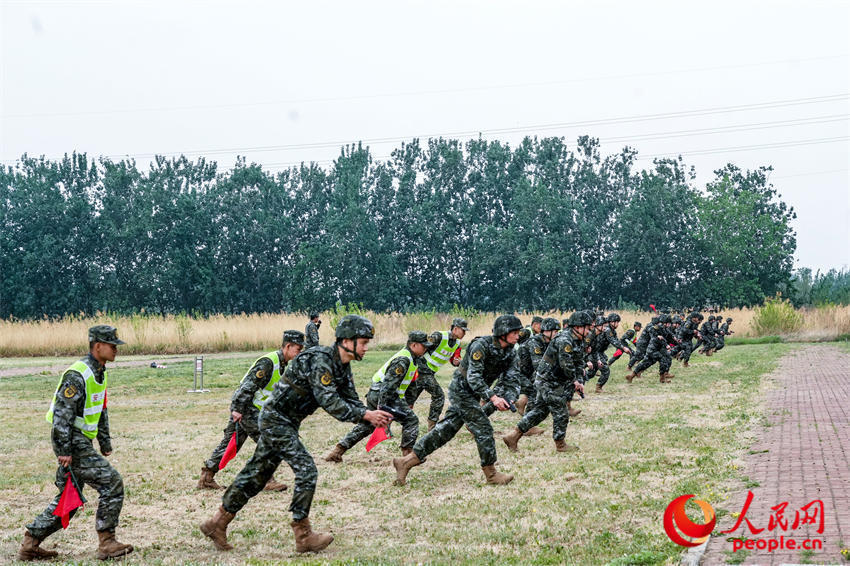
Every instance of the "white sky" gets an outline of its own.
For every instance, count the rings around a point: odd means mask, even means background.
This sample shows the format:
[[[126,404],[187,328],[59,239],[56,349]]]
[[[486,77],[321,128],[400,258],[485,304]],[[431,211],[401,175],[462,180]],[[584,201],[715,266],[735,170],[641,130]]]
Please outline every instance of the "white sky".
[[[363,139],[380,159],[406,139],[439,135],[466,139],[479,133],[514,144],[526,135],[565,136],[572,147],[578,134],[600,137],[605,154],[629,145],[638,149],[647,167],[652,156],[678,154],[697,169],[699,186],[727,161],[744,169],[773,164],[772,182],[798,213],[798,265],[821,269],[850,267],[850,2],[681,2],[495,2],[491,1],[255,2],[171,2],[6,2],[0,7],[0,162],[11,164],[24,153],[55,158],[74,150],[94,156],[133,157],[145,167],[153,154],[204,155],[229,169],[238,153],[274,171],[301,161],[329,162],[338,155],[340,144]]]

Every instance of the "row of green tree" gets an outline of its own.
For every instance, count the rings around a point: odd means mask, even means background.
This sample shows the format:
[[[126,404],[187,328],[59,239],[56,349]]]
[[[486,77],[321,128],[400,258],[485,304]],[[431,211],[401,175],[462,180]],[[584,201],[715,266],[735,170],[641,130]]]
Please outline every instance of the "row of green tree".
[[[800,268],[794,275],[788,295],[792,303],[796,306],[813,305],[817,306],[832,305],[850,305],[850,271],[832,269],[826,272],[814,272],[809,268]]]
[[[81,153],[56,161],[26,156],[0,172],[0,203],[2,207],[0,317],[24,318],[105,311],[224,313],[324,310],[339,302],[355,302],[375,310],[448,309],[454,304],[490,311],[659,304],[673,306],[754,304],[788,285],[796,242],[790,222],[794,215],[767,180],[770,167],[747,172],[728,164],[705,187],[694,187],[694,171],[679,160],[656,160],[648,170],[637,169],[634,149],[602,157],[597,139],[582,137],[570,148],[563,138],[528,138],[514,148],[500,141],[433,139],[402,144],[386,161],[374,161],[367,147],[348,146],[328,168],[306,163],[273,175],[241,159],[231,170],[219,171],[213,161],[158,157],[145,172],[131,160],[92,159]]]

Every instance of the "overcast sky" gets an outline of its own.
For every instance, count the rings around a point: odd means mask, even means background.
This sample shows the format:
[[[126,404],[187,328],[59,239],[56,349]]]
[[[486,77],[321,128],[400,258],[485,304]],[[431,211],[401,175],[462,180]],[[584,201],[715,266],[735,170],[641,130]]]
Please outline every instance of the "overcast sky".
[[[170,2],[4,2],[0,13],[0,161],[9,166],[24,153],[56,158],[74,150],[95,156],[132,157],[146,167],[152,154],[204,155],[228,169],[239,154],[274,171],[304,160],[329,164],[343,143],[363,140],[380,159],[406,139],[439,135],[465,139],[480,134],[514,144],[526,135],[564,136],[571,145],[580,134],[599,137],[607,154],[629,145],[640,151],[640,166],[650,166],[653,157],[679,154],[698,171],[697,184],[703,186],[715,170],[730,161],[745,169],[773,165],[772,182],[798,213],[797,265],[817,269],[848,268],[850,259],[850,2],[599,2],[392,1],[388,2]]]

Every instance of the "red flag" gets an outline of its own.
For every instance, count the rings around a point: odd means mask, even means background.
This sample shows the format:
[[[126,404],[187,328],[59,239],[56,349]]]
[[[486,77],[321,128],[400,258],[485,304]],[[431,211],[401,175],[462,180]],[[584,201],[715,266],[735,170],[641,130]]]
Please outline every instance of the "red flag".
[[[366,451],[369,451],[380,443],[388,438],[385,427],[377,427],[373,432],[366,444]]]
[[[227,464],[231,460],[235,457],[238,451],[237,442],[237,430],[233,434],[221,459],[219,465],[219,470],[224,469]]]
[[[454,365],[455,362],[460,360],[461,356],[461,349],[459,346],[454,352],[451,358],[451,363]]]
[[[62,529],[67,528],[70,518],[70,513],[77,508],[82,507],[84,503],[75,485],[71,478],[71,474],[68,473],[65,487],[58,503],[52,514],[61,518]]]
[[[411,383],[416,381],[418,377],[418,368],[414,373],[414,374],[411,380]]]
[[[652,311],[655,312],[656,312],[656,308],[654,304],[650,304],[649,306]]]

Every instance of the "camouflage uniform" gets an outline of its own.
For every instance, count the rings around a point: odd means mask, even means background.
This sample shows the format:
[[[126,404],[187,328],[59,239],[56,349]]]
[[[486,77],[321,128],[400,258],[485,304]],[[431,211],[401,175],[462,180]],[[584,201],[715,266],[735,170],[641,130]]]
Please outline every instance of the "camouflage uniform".
[[[672,358],[668,349],[668,345],[674,340],[670,331],[664,324],[659,323],[651,327],[647,333],[648,339],[648,343],[645,356],[635,368],[634,373],[641,373],[657,362],[659,363],[659,374],[667,374],[672,364]]]
[[[591,359],[594,363],[594,368],[587,372],[586,380],[590,380],[595,376],[597,369],[597,363],[600,373],[600,377],[598,381],[598,386],[601,387],[605,385],[610,377],[610,369],[605,352],[609,345],[621,350],[629,349],[629,346],[624,343],[616,336],[616,330],[606,325],[601,333],[597,335],[593,343],[593,355]]]
[[[584,350],[584,341],[574,335],[571,326],[562,331],[549,343],[535,374],[535,386],[538,394],[529,405],[527,412],[516,426],[523,434],[540,423],[551,413],[553,421],[553,438],[557,441],[564,439],[569,421],[569,414],[567,410],[566,401],[571,398],[575,388],[574,382],[584,383],[584,368],[586,361],[586,354]]]
[[[494,336],[473,338],[449,387],[449,397],[451,404],[444,418],[433,429],[418,440],[413,449],[417,458],[424,463],[427,456],[451,440],[465,424],[473,434],[476,442],[482,467],[495,465],[496,460],[496,450],[493,433],[493,428],[485,411],[491,411],[489,399],[499,391],[506,400],[516,401],[519,391],[519,376],[515,360],[516,355],[513,347],[503,348],[499,346]],[[483,407],[479,401],[488,401]]]
[[[435,422],[439,421],[445,404],[445,393],[437,380],[435,372],[428,365],[424,357],[417,359],[418,378],[410,384],[405,393],[405,401],[411,409],[423,391],[427,391],[430,395],[431,399],[429,410],[428,420]],[[428,351],[432,351],[441,343],[442,337],[441,332],[434,332],[429,337],[429,341],[433,344]],[[460,341],[450,335],[449,343],[451,346],[460,345]]]
[[[281,461],[286,461],[295,473],[295,484],[290,509],[296,522],[308,517],[316,486],[318,473],[313,459],[299,439],[298,433],[302,421],[320,407],[339,421],[360,423],[366,411],[356,392],[350,365],[342,363],[337,347],[317,346],[297,356],[289,365],[260,412],[259,422],[260,436],[255,453],[236,477],[223,496],[222,507],[229,513],[236,513],[254,496],[260,492],[274,473]]]
[[[317,325],[311,319],[305,327],[305,333],[306,337],[304,349],[307,349],[319,345],[319,330]]]
[[[117,526],[124,499],[123,479],[102,455],[112,451],[107,407],[105,403],[98,423],[97,438],[101,454],[95,452],[92,440],[85,436],[82,431],[74,426],[75,418],[82,417],[85,405],[86,389],[84,377],[77,371],[69,369],[63,375],[61,384],[54,397],[54,409],[52,431],[52,445],[55,456],[72,456],[71,469],[82,490],[84,484],[91,485],[99,494],[95,526],[97,531],[114,531]],[[58,465],[54,482],[60,492],[41,514],[25,528],[37,539],[42,540],[62,527],[60,518],[52,514],[56,507],[66,483],[67,468]],[[105,368],[89,353],[82,361],[94,372],[95,380],[101,384],[105,378]],[[76,511],[71,511],[72,518]]]
[[[538,333],[516,348],[517,358],[517,366],[519,371],[520,387],[519,394],[528,396],[529,400],[533,399],[536,395],[536,390],[534,386],[534,374],[539,363],[542,358],[547,346],[542,333]]]
[[[242,414],[238,427],[231,414],[222,439],[205,463],[206,469],[218,471],[220,462],[234,432],[237,432],[236,441],[238,452],[248,437],[257,443],[259,439],[259,428],[258,423],[260,411],[254,404],[254,396],[256,392],[265,388],[273,375],[274,365],[270,356],[266,355],[257,360],[248,372],[232,396],[230,407],[231,413],[235,411]],[[282,350],[278,350],[277,354],[281,364],[280,371],[282,375],[287,363],[284,358]]]
[[[729,323],[725,322],[719,326],[717,335],[715,351],[719,351],[725,347],[725,336],[730,334],[729,329]]]
[[[419,422],[417,416],[409,408],[406,401],[399,396],[399,389],[411,363],[415,363],[416,357],[411,353],[412,360],[402,355],[398,355],[391,360],[381,382],[373,383],[366,397],[368,410],[377,410],[379,406],[388,406],[405,415],[405,418],[395,418],[403,427],[400,448],[411,448],[417,439]],[[375,428],[372,424],[366,421],[360,421],[339,443],[346,451],[360,441],[372,434]]]
[[[628,368],[631,369],[644,358],[650,338],[650,332],[658,321],[654,317],[651,322],[646,327],[639,337],[635,346],[635,354],[629,359]]]
[[[688,362],[694,349],[693,339],[697,332],[698,321],[697,323],[689,317],[679,329],[678,334],[679,344],[676,351],[681,352],[681,358],[682,362]]]
[[[627,346],[630,351],[630,360],[635,357],[636,341],[635,337],[636,331],[632,328],[626,330],[620,340]],[[626,350],[619,348],[612,357],[609,362],[609,367],[619,359]]]

